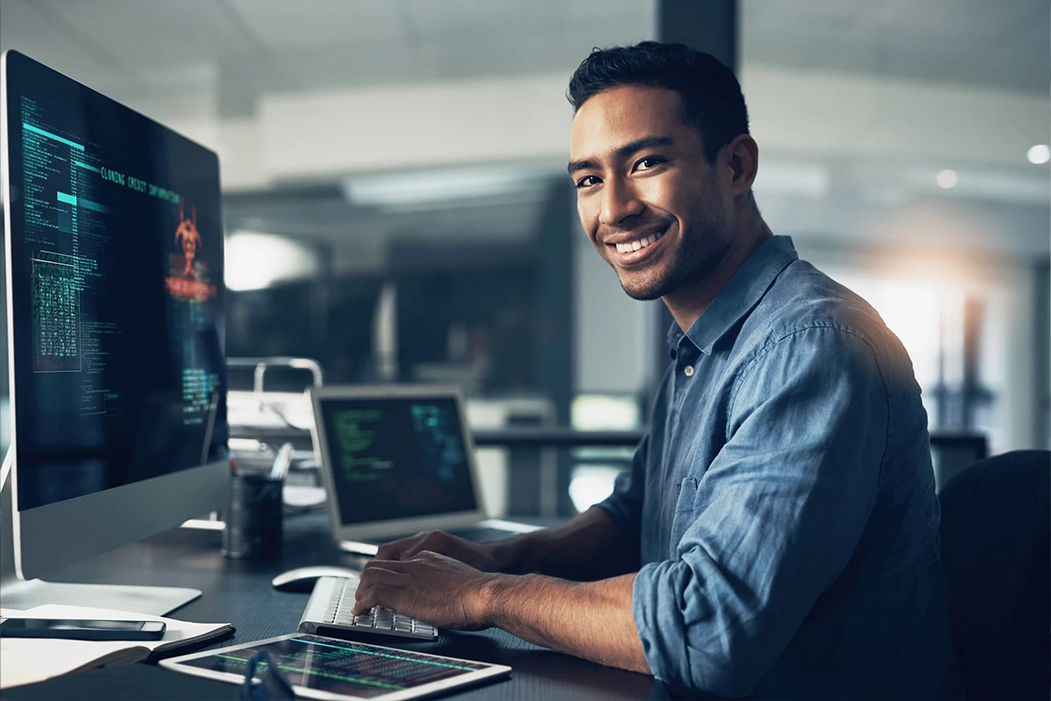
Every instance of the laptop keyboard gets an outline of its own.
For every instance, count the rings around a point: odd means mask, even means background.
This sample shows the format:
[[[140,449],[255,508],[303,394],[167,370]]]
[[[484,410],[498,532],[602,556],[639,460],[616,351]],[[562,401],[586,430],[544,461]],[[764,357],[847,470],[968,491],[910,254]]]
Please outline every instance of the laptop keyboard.
[[[445,532],[472,542],[481,542],[502,539],[518,534],[518,532],[492,527],[473,527],[469,526],[461,529],[451,529],[445,530]],[[402,535],[389,536],[383,539],[383,542],[390,542],[417,535],[417,533],[407,533]]]
[[[499,528],[482,527],[476,528],[468,528],[461,530],[453,530],[447,531],[452,535],[457,536],[472,542],[480,542],[500,539],[509,537],[517,533]]]
[[[299,632],[324,634],[343,637],[357,633],[388,635],[430,641],[437,640],[438,634],[435,627],[398,613],[388,608],[375,607],[363,615],[351,614],[359,579],[355,578],[331,577],[320,577],[317,582],[299,626]]]

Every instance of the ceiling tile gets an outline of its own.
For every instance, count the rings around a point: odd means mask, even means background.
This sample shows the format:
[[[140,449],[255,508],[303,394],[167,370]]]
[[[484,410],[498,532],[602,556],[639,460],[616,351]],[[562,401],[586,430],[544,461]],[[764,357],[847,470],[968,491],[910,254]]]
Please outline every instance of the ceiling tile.
[[[392,53],[403,50],[406,41],[399,3],[391,1],[359,0],[311,0],[307,2],[290,2],[286,0],[224,0],[234,8],[265,45],[277,53],[300,50],[313,50],[324,47],[335,47],[358,42],[381,47]]]
[[[819,70],[892,76],[929,81],[991,86],[1045,93],[1048,88],[1048,58],[1051,44],[1047,29],[1051,21],[1051,7],[1046,0],[922,0],[842,0],[833,3],[826,0],[743,0],[741,16],[741,57],[743,62],[774,64],[806,70]]]
[[[129,69],[147,81],[154,72],[167,66],[198,62],[231,53],[246,53],[252,48],[226,17],[215,0],[180,0],[176,2],[144,2],[140,0],[93,0],[89,2],[69,2],[62,0],[34,0],[56,17],[62,19],[82,35],[84,39],[110,51],[117,60],[127,63]]]
[[[41,13],[22,0],[0,0],[0,50],[12,49],[17,50],[77,80],[93,87],[103,88],[126,84],[130,78],[123,65],[107,52],[95,51],[93,43],[78,41],[79,35],[71,36],[62,28],[49,19],[50,15]]]

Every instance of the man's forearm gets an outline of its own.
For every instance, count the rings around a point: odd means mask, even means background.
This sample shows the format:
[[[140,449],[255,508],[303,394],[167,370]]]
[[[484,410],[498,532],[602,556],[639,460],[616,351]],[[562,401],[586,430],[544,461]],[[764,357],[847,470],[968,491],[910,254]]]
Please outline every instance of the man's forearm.
[[[635,573],[595,582],[576,582],[535,574],[523,575],[495,575],[488,586],[485,623],[502,628],[527,641],[614,667],[647,674],[652,673],[645,657],[632,612],[632,595]]]
[[[619,529],[604,509],[593,507],[555,527],[518,536],[499,546],[501,550],[499,558],[503,563],[503,571],[516,574],[537,573],[579,581],[597,580],[636,571],[639,565],[639,545]]]

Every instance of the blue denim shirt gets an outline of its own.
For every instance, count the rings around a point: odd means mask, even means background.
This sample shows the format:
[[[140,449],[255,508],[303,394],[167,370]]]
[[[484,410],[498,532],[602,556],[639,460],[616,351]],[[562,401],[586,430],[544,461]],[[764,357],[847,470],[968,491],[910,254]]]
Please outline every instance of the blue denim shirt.
[[[936,698],[951,658],[945,586],[939,551],[939,514],[930,455],[926,416],[907,352],[869,304],[798,258],[789,237],[773,237],[752,254],[697,322],[684,335],[674,325],[668,336],[673,361],[662,379],[648,432],[610,498],[601,504],[623,531],[639,539],[642,565],[633,587],[633,615],[653,675],[677,693],[807,699]]]

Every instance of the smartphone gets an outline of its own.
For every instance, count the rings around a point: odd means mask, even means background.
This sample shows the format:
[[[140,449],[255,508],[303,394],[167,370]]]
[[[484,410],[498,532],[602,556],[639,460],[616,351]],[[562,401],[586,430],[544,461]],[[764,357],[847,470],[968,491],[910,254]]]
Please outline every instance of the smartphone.
[[[88,640],[156,640],[162,637],[166,629],[166,623],[158,621],[142,621],[62,619],[10,618],[5,618],[0,623],[0,637],[66,638]]]

